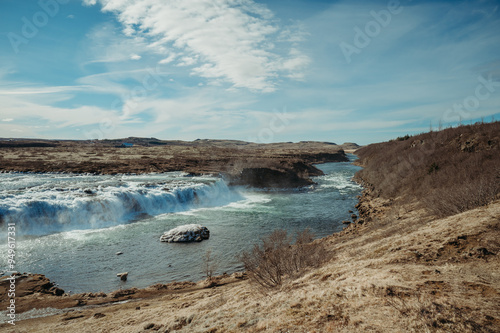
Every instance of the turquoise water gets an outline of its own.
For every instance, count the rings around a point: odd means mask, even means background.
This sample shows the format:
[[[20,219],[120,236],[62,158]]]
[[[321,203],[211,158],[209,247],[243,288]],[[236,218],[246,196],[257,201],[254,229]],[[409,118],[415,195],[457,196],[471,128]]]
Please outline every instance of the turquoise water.
[[[313,179],[318,185],[299,191],[264,191],[239,187],[228,187],[219,179],[207,177],[186,177],[182,172],[158,175],[122,176],[27,175],[15,174],[0,175],[11,179],[3,182],[0,188],[0,211],[5,231],[7,222],[15,221],[18,235],[16,242],[16,271],[44,274],[66,291],[77,292],[102,291],[108,292],[119,288],[144,287],[157,283],[166,283],[177,280],[197,281],[203,278],[202,259],[204,253],[210,248],[218,263],[217,273],[230,273],[242,269],[237,257],[243,250],[247,250],[263,236],[281,227],[292,233],[310,228],[318,238],[342,230],[342,220],[350,218],[349,210],[353,210],[362,188],[350,180],[359,168],[348,163],[329,163],[317,166],[327,174]],[[193,223],[201,224],[210,230],[210,239],[200,243],[180,244],[159,242],[161,234],[177,226]],[[115,276],[120,272],[129,272],[128,280],[124,283]],[[5,254],[0,261],[2,271],[8,271]],[[16,177],[28,177],[23,184]],[[7,251],[6,241],[0,244]]]

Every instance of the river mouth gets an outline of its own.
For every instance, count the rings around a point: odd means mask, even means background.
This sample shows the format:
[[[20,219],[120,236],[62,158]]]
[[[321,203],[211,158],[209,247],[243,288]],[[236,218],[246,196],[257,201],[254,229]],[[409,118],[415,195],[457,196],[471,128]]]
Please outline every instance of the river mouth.
[[[237,257],[244,250],[248,249],[262,237],[276,229],[285,229],[291,234],[309,228],[318,237],[323,237],[343,229],[341,221],[350,218],[349,210],[353,210],[362,189],[350,179],[359,168],[347,162],[317,165],[326,174],[313,179],[318,184],[306,191],[264,191],[238,187],[228,187],[217,179],[178,176],[183,183],[188,177],[191,187],[202,186],[209,190],[211,185],[214,195],[188,195],[183,209],[173,210],[158,214],[152,211],[144,215],[117,224],[67,230],[47,231],[22,237],[16,244],[17,256],[16,271],[44,274],[66,291],[77,292],[107,292],[123,288],[137,287],[142,288],[158,283],[187,280],[196,281],[203,279],[202,256],[210,248],[218,263],[217,274],[230,273],[243,269]],[[184,224],[200,224],[210,229],[210,239],[199,243],[182,244],[162,243],[158,240],[165,231]],[[152,191],[161,194],[160,185],[142,176],[128,176],[127,181],[142,185],[134,187],[134,191]],[[129,272],[128,280],[123,282],[115,276],[121,272]],[[0,261],[2,271],[7,271],[5,261]],[[17,223],[19,230],[23,221]]]

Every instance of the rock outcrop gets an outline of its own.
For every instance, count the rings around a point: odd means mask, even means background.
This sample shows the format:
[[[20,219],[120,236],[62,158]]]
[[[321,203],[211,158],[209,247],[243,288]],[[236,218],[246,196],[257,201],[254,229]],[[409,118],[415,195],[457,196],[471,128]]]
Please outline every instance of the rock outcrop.
[[[186,225],[180,226],[166,232],[160,237],[160,241],[172,243],[173,242],[200,242],[205,239],[209,239],[210,232],[207,228],[197,224]]]
[[[225,174],[225,178],[228,180],[230,185],[244,185],[259,188],[279,188],[283,189],[290,188],[296,188],[308,186],[314,184],[310,177],[323,175],[323,172],[311,164],[298,160],[296,161],[289,161],[274,165],[272,163],[265,167],[259,166],[246,166],[240,169],[237,169]],[[313,163],[320,163],[324,162],[322,157],[308,162]],[[327,158],[334,159],[333,155]],[[306,156],[303,160],[307,161]],[[339,161],[343,161],[341,157]]]
[[[312,180],[300,176],[291,170],[277,170],[269,168],[244,168],[239,174],[230,176],[230,185],[246,185],[258,188],[291,188],[308,186],[314,184]]]
[[[35,293],[46,294],[57,296],[60,296],[64,294],[64,289],[58,288],[56,284],[52,282],[42,274],[17,273],[12,276],[5,276],[0,279],[0,296],[4,299],[8,299],[8,295],[11,288],[12,280],[16,281],[12,283],[15,285],[15,293],[16,297],[21,297]]]

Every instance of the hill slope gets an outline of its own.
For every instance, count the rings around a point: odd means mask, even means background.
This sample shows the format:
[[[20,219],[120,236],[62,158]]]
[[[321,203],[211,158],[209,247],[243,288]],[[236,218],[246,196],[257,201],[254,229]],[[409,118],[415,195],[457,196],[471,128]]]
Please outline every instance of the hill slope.
[[[357,179],[367,187],[373,189],[375,195],[385,198],[399,198],[401,202],[417,200],[433,214],[439,216],[447,216],[481,206],[493,200],[500,191],[500,122],[479,124],[446,129],[439,132],[431,132],[412,137],[405,137],[398,140],[363,147],[356,152],[364,169],[358,173]]]

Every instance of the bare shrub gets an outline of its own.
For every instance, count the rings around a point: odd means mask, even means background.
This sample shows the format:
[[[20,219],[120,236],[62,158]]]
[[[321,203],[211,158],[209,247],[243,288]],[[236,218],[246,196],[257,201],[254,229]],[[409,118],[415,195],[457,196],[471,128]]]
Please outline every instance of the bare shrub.
[[[482,175],[472,179],[471,178],[460,180],[460,182],[445,188],[434,189],[429,195],[424,198],[425,206],[435,215],[441,217],[449,216],[463,212],[481,206],[485,205],[494,200],[500,191],[500,181],[493,181],[495,178]]]
[[[386,304],[397,310],[402,316],[402,320],[408,323],[407,330],[410,332],[492,332],[488,327],[477,322],[473,315],[458,306],[452,304],[437,302],[434,298],[427,295],[419,294],[412,297],[404,297],[400,295],[395,295],[386,299]]]
[[[218,263],[216,258],[213,254],[211,249],[208,249],[205,253],[203,257],[203,271],[205,275],[208,280],[211,280],[214,274],[218,267]]]
[[[262,239],[262,245],[255,244],[251,252],[243,252],[240,258],[250,278],[262,286],[268,288],[276,287],[281,285],[286,277],[291,278],[301,276],[309,267],[317,267],[327,260],[329,256],[326,250],[321,244],[313,242],[313,234],[308,229],[297,234],[296,241],[293,245],[290,237],[285,230],[277,230]]]

